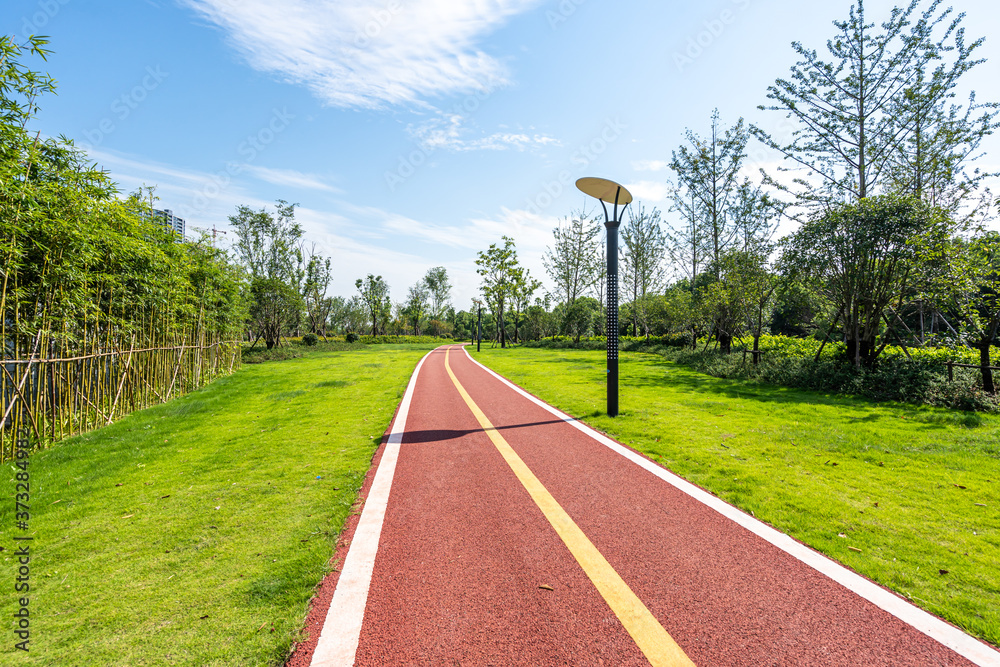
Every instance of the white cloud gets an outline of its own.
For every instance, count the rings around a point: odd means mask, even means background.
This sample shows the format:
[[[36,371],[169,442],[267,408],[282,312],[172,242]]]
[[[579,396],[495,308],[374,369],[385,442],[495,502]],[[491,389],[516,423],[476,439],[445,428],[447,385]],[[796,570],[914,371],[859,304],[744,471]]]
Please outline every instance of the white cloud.
[[[669,188],[666,182],[654,181],[641,181],[625,185],[626,187],[636,200],[652,203],[665,201],[669,193]]]
[[[288,169],[275,169],[251,165],[245,165],[243,169],[260,180],[277,185],[285,185],[301,189],[318,190],[339,193],[339,189],[323,181],[322,177]]]
[[[508,83],[508,73],[503,64],[477,47],[480,40],[511,17],[538,4],[539,0],[479,0],[470,3],[451,0],[266,0],[181,0],[209,21],[222,29],[230,42],[256,70],[274,73],[292,83],[305,85],[322,100],[334,106],[372,108],[386,105],[420,103],[426,98],[459,92],[493,89]]]
[[[634,171],[661,171],[666,170],[669,166],[668,162],[660,160],[637,160],[630,163]]]
[[[519,151],[547,146],[559,146],[559,141],[545,134],[523,132],[499,132],[483,137],[469,137],[473,132],[466,127],[466,119],[458,114],[443,114],[420,124],[408,126],[408,131],[414,140],[428,150],[444,149],[456,151],[485,150],[506,150],[511,149]]]

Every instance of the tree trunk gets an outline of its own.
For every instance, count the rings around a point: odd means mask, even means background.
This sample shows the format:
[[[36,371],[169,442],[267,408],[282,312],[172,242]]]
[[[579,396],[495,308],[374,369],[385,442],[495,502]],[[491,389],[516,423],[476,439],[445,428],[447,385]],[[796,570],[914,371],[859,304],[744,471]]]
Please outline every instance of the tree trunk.
[[[984,390],[991,394],[995,394],[996,390],[990,360],[990,351],[991,339],[980,340],[979,344],[981,372],[983,379]]]
[[[731,354],[732,334],[727,331],[720,329],[717,338],[720,348],[720,352],[723,354]]]
[[[760,335],[755,335],[753,338],[753,342],[752,365],[758,365],[759,361],[759,345]]]

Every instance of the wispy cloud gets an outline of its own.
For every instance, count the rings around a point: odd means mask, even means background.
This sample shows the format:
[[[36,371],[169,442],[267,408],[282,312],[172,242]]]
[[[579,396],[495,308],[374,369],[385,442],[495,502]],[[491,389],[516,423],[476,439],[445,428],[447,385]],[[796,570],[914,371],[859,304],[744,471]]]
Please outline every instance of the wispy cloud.
[[[528,131],[512,131],[498,132],[485,136],[474,136],[474,131],[468,128],[466,119],[458,114],[444,114],[419,124],[408,127],[409,133],[415,141],[428,150],[444,149],[455,151],[488,150],[514,150],[521,151],[549,146],[559,146],[558,140],[546,134]]]
[[[538,4],[539,0],[479,0],[471,3],[446,0],[242,0],[179,0],[224,31],[229,41],[255,69],[276,74],[292,83],[305,85],[318,97],[333,106],[371,108],[399,104],[419,103],[428,98],[452,93],[495,88],[508,83],[508,70],[499,60],[481,50],[478,42],[513,16]]]
[[[277,185],[283,185],[303,189],[325,191],[335,193],[341,193],[339,189],[327,183],[319,176],[288,169],[275,169],[251,165],[247,165],[243,169],[260,180]]]

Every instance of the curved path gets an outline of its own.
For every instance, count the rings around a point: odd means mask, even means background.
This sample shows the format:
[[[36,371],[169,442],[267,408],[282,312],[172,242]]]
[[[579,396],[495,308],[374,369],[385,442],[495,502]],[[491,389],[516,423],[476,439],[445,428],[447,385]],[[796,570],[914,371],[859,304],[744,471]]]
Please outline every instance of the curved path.
[[[435,349],[417,366],[385,444],[310,663],[315,667],[358,665],[1000,665],[999,653],[673,475],[641,456],[543,404],[472,360],[460,346]]]

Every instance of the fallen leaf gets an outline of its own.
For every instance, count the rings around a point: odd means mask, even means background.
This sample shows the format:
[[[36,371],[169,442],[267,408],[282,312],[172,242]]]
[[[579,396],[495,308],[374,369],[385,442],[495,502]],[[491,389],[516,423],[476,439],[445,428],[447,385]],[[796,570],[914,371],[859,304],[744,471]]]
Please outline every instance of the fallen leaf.
[[[884,466],[884,462],[881,462],[881,461],[876,464],[880,467],[882,467]]]
[[[134,514],[129,514],[131,515],[126,515],[122,517],[121,518],[125,519],[130,518],[134,516]]]
[[[855,552],[862,553],[862,549],[851,546],[848,546],[848,549],[853,551]]]
[[[944,575],[946,575],[950,572],[947,570],[943,569],[939,569],[939,574]]]
[[[952,485],[960,489],[964,490],[968,487],[962,485],[956,484],[954,484]]]
[[[52,503],[51,504],[53,505],[57,503],[62,502],[62,499],[58,499],[60,500],[55,501]]]
[[[162,496],[161,499],[165,499],[170,497],[170,494],[169,494]]]
[[[549,591],[553,591],[555,589],[551,586],[546,584],[541,584],[537,587],[540,589],[549,590]]]
[[[199,620],[203,620],[209,618],[209,615],[204,615],[199,618]]]
[[[979,503],[975,503],[976,506],[984,507],[988,507],[987,506],[986,504]]]
[[[118,483],[114,486],[119,487],[123,486],[123,483]]]
[[[842,533],[840,533],[839,532],[838,537],[843,538],[847,538],[846,534]]]

